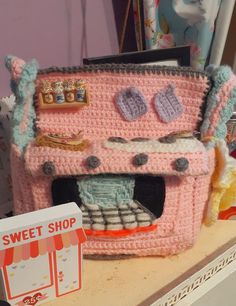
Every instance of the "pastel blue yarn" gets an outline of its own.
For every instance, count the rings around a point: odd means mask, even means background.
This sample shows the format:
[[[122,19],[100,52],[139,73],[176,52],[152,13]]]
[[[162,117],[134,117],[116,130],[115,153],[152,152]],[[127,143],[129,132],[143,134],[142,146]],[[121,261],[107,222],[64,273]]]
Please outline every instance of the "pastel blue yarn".
[[[35,90],[35,86],[34,82],[37,76],[38,64],[36,60],[32,60],[24,65],[18,84],[12,79],[11,81],[11,88],[16,97],[16,105],[13,111],[13,130],[12,139],[13,143],[19,147],[21,151],[24,151],[28,143],[35,138],[33,126],[36,116],[33,104],[33,97]],[[24,115],[24,105],[28,99],[31,99],[31,103],[29,111],[28,125],[25,133],[20,133],[19,126],[23,119]],[[6,67],[11,71],[11,62],[14,56],[7,56],[5,60]]]
[[[14,59],[16,59],[16,56],[11,55],[7,55],[5,58],[5,65],[8,70],[11,71],[11,64]]]
[[[213,64],[211,64],[209,65],[205,68],[205,71],[209,73],[211,76],[212,74],[212,73],[219,67]]]
[[[227,105],[220,113],[220,120],[215,132],[214,136],[217,138],[225,138],[227,134],[227,128],[226,124],[227,122],[230,118],[232,114],[234,109],[234,105],[236,105],[236,87],[234,87],[231,92],[228,100]]]
[[[131,202],[133,198],[135,182],[134,178],[128,176],[106,175],[99,175],[97,176],[93,176],[77,181],[78,186],[81,199],[84,204],[95,204],[101,207],[114,207],[120,204],[126,204]]]
[[[200,128],[201,135],[205,135],[211,124],[210,117],[215,108],[220,102],[217,96],[218,93],[222,87],[230,78],[232,74],[231,68],[227,66],[222,66],[216,69],[212,69],[215,68],[211,66],[206,69],[209,72],[211,72],[213,81],[213,86],[207,98],[207,105],[206,110],[204,116],[203,122]]]

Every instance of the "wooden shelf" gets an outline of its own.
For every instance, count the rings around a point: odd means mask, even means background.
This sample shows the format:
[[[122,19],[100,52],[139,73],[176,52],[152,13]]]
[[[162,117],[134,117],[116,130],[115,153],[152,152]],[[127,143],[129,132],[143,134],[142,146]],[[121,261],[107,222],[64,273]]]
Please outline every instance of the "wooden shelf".
[[[76,110],[84,106],[88,106],[89,104],[87,94],[86,97],[86,102],[80,102],[76,101],[72,102],[68,102],[66,101],[62,103],[55,103],[57,102],[49,103],[44,103],[43,98],[41,93],[39,93],[39,98],[38,96],[39,104],[39,109],[42,110],[52,110],[65,109],[69,109]]]
[[[155,305],[164,305],[164,298],[172,290],[174,294],[179,295],[183,294],[183,288],[192,287],[190,291],[194,289],[193,282],[200,285],[210,278],[216,271],[218,266],[220,271],[235,259],[236,263],[236,248],[235,221],[218,221],[214,226],[208,227],[203,226],[201,233],[196,244],[193,248],[178,255],[164,258],[156,257],[137,258],[120,260],[84,260],[83,267],[83,286],[82,290],[68,295],[45,304],[45,306],[73,306],[77,305],[86,306],[118,306],[151,305],[156,301]],[[231,260],[224,260],[222,265],[223,256],[230,256]],[[206,277],[200,275],[207,275],[211,275]]]

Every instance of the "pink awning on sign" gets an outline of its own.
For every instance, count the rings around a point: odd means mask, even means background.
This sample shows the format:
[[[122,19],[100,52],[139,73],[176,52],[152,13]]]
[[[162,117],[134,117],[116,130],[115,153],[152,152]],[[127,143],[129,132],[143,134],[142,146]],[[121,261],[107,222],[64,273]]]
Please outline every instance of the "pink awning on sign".
[[[61,250],[63,248],[67,248],[73,245],[77,245],[84,242],[86,238],[84,231],[80,228],[73,231],[67,232],[43,239],[35,241],[21,245],[13,247],[0,251],[0,268],[4,266],[8,266],[14,263],[17,263],[23,260],[26,260],[30,258],[35,258],[40,255],[44,255],[46,253],[50,253],[57,250]]]

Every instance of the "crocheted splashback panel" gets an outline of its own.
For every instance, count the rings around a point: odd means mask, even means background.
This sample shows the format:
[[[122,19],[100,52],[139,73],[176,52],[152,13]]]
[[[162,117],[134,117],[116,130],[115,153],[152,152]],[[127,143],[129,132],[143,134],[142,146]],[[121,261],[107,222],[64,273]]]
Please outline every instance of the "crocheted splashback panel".
[[[53,68],[39,71],[36,83],[36,103],[37,109],[36,126],[43,133],[53,132],[57,133],[78,134],[81,130],[88,139],[105,139],[109,137],[121,137],[127,139],[139,137],[149,137],[154,138],[182,130],[195,131],[198,123],[201,118],[201,107],[209,87],[209,78],[205,72],[197,72],[187,68],[177,68],[124,65],[102,65],[100,66],[90,66],[82,68]]]

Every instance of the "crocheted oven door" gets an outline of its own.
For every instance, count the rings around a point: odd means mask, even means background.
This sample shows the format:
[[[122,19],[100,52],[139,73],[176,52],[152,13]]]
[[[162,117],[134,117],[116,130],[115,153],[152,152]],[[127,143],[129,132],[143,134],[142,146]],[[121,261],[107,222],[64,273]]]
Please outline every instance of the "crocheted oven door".
[[[77,202],[83,212],[83,224],[88,238],[83,251],[88,255],[166,255],[176,253],[192,245],[200,228],[203,212],[208,196],[211,175],[213,168],[213,156],[197,138],[195,132],[201,119],[201,108],[209,87],[209,79],[207,74],[186,68],[124,66],[106,65],[67,69],[54,68],[38,72],[36,80],[36,91],[35,98],[36,114],[32,111],[36,132],[31,131],[31,138],[26,147],[23,160],[19,147],[13,145],[12,153],[15,211],[19,213],[71,201]],[[15,180],[17,173],[22,173],[22,181]]]

